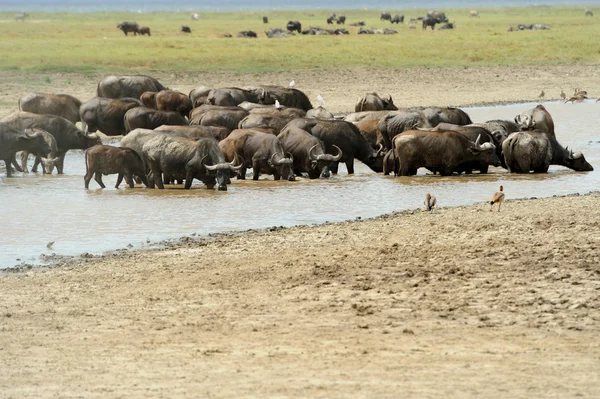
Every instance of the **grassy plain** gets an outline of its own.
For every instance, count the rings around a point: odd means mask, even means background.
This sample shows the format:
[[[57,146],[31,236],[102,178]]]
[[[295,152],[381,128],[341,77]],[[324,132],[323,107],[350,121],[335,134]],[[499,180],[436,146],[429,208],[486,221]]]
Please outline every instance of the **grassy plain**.
[[[326,27],[325,18],[331,11],[290,11],[222,13],[201,13],[198,21],[192,21],[189,13],[35,13],[24,23],[15,21],[13,13],[0,13],[0,70],[20,72],[81,72],[85,73],[131,71],[191,71],[274,72],[288,70],[346,68],[353,67],[386,68],[513,65],[600,63],[600,18],[584,16],[583,7],[540,7],[480,9],[481,18],[470,18],[467,10],[444,10],[451,21],[457,23],[457,29],[450,31],[423,32],[420,26],[410,30],[408,23],[390,26],[400,32],[396,35],[357,35],[358,27],[348,27],[350,36],[298,36],[279,39],[267,39],[263,32],[270,27],[284,27],[288,20],[300,20],[303,27],[315,26]],[[356,10],[344,12],[348,23],[364,20],[367,27],[384,28],[391,24],[379,20],[380,10]],[[126,37],[115,26],[122,21],[137,21],[140,26],[150,26],[153,37]],[[507,32],[507,26],[519,24],[543,23],[552,28],[546,31]],[[259,35],[259,39],[223,38],[224,33],[235,34],[242,30],[255,30]],[[425,14],[425,10],[405,11],[406,19]],[[180,33],[183,24],[191,26],[192,34]],[[261,16],[266,14],[271,21],[268,25],[262,23]]]

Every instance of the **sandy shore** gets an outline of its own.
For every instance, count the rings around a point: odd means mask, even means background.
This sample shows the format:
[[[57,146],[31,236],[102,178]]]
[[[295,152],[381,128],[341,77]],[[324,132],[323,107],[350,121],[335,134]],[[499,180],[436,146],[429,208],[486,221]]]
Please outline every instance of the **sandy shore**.
[[[349,223],[228,234],[205,238],[186,238],[166,249],[144,252],[121,252],[103,257],[75,259],[54,267],[4,273],[0,278],[0,397],[266,397],[465,398],[600,397],[600,342],[597,338],[600,324],[600,193],[586,196],[509,201],[500,213],[490,213],[486,204],[436,210],[433,214],[417,211]],[[368,90],[393,94],[397,106],[464,105],[537,100],[538,92],[545,90],[547,99],[558,98],[561,87],[569,94],[574,86],[587,89],[591,97],[600,97],[598,66],[544,66],[382,71],[351,70],[254,75],[155,73],[162,82],[186,92],[195,85],[224,86],[269,83],[287,84],[292,79],[314,99],[320,92],[332,112],[352,111],[356,98]],[[17,98],[29,91],[72,93],[84,100],[93,97],[98,76],[63,74],[29,75],[0,72],[0,115],[16,109]]]
[[[243,87],[261,84],[276,84],[287,86],[291,80],[295,80],[296,87],[306,92],[315,105],[318,93],[324,97],[327,109],[333,112],[353,112],[356,100],[367,92],[390,93],[398,107],[432,106],[461,106],[515,102],[539,101],[538,96],[543,89],[545,93],[544,101],[560,99],[561,87],[568,96],[575,88],[586,89],[591,99],[600,97],[600,68],[596,65],[562,65],[558,66],[515,66],[448,68],[439,69],[425,68],[386,70],[347,69],[316,71],[288,71],[277,73],[251,74],[246,73],[170,72],[151,73],[164,84],[186,93],[196,86],[222,87],[233,86]],[[17,99],[30,91],[73,94],[84,102],[95,96],[97,82],[105,75],[61,74],[28,75],[11,72],[0,72],[0,116],[17,109]]]
[[[179,245],[158,251],[125,253],[70,262],[62,266],[6,274],[0,278],[0,392],[9,397],[71,396],[96,397],[389,397],[465,398],[600,397],[600,343],[596,337],[600,328],[600,193],[586,196],[508,201],[501,212],[489,213],[487,204],[385,216],[372,220],[184,239]]]

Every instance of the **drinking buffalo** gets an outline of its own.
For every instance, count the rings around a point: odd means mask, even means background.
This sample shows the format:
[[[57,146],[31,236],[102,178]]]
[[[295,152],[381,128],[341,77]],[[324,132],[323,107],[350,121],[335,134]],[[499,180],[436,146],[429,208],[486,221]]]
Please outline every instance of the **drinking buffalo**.
[[[44,138],[38,131],[31,134],[25,133],[23,129],[17,128],[5,123],[0,123],[0,159],[5,162],[7,177],[12,177],[12,168],[11,164],[15,161],[15,153],[19,151],[26,151],[31,152],[39,156],[45,156],[49,154],[51,150]]]
[[[154,98],[157,110],[167,111],[171,111],[179,113],[183,117],[187,117],[192,108],[190,100],[188,96],[182,93],[176,91],[170,90],[163,90],[155,94]]]
[[[325,152],[325,144],[320,140],[306,131],[295,127],[289,129],[285,132],[281,133],[277,136],[285,152],[291,154],[293,158],[294,171],[296,174],[307,173],[310,179],[321,178],[326,178],[330,176],[330,168],[338,163],[342,156],[342,150],[335,146],[337,153],[335,156]]]
[[[80,118],[79,109],[81,105],[81,101],[71,95],[61,94],[33,93],[29,93],[18,100],[19,111],[29,112],[37,114],[47,114],[60,116],[70,121],[75,124],[81,120]]]
[[[276,100],[282,105],[287,107],[298,108],[307,111],[314,108],[305,93],[297,89],[278,86],[262,86],[254,90],[258,95],[258,103],[270,105],[274,105]]]
[[[160,189],[164,189],[161,173],[167,175],[174,179],[185,179],[185,188],[190,189],[194,178],[203,182],[209,189],[213,189],[216,183],[220,191],[227,190],[227,185],[230,181],[229,174],[233,171],[239,170],[241,166],[234,166],[234,162],[228,163],[225,160],[216,140],[211,138],[202,138],[197,140],[160,134],[145,143],[142,148],[144,157],[152,172],[154,183],[149,181],[150,187],[154,187],[154,184]]]
[[[163,125],[188,125],[187,121],[177,112],[165,111],[160,111],[143,107],[137,107],[131,109],[125,113],[124,118],[125,129],[127,133],[137,128],[153,129]]]
[[[97,88],[97,96],[101,97],[117,99],[127,97],[139,99],[142,94],[147,91],[151,91],[156,92],[167,89],[154,78],[144,75],[124,75],[120,76],[110,75],[99,81]]]
[[[357,103],[355,105],[355,112],[371,111],[390,110],[399,110],[393,103],[391,95],[381,97],[376,93],[372,93],[368,93],[364,96],[358,99]]]
[[[127,21],[117,25],[117,28],[123,31],[123,33],[127,36],[129,32],[135,33],[133,34],[136,35],[141,32],[139,32],[139,25],[135,22],[127,22]]]
[[[88,132],[95,132],[99,130],[103,133],[109,136],[114,136],[126,134],[124,119],[125,114],[131,109],[138,107],[140,103],[133,99],[115,99],[96,97],[81,105],[80,112],[81,121],[86,124]]]
[[[592,165],[587,162],[581,152],[575,152],[563,147],[556,141],[555,137],[546,132],[537,131],[518,132],[510,134],[502,145],[505,162],[510,173],[528,173],[532,171],[536,173],[546,173],[551,164],[564,166],[577,171],[593,171]]]
[[[220,142],[219,145],[224,155],[227,160],[233,160],[236,154],[242,157],[242,163],[241,168],[238,172],[237,179],[245,179],[246,171],[247,167],[252,167],[253,171],[253,180],[258,180],[260,173],[271,174],[274,176],[274,180],[278,180],[282,179],[291,181],[295,180],[293,169],[293,158],[286,158],[283,148],[277,137],[271,134],[258,131],[251,129],[236,129],[228,137]]]
[[[426,131],[410,130],[393,137],[393,146],[395,153],[396,165],[394,169],[396,175],[406,176],[415,175],[419,167],[424,167],[430,170],[437,171],[444,176],[450,176],[460,164],[473,161],[486,162],[495,166],[500,166],[500,161],[495,152],[495,146],[490,143],[480,144],[479,138],[474,142],[459,133],[451,131],[430,132]]]
[[[299,33],[301,33],[302,29],[301,28],[301,23],[298,21],[289,21],[286,26],[287,30],[290,31],[296,31]]]
[[[36,173],[39,164],[41,164],[43,174],[51,174],[60,158],[57,157],[57,153],[58,149],[56,139],[49,133],[44,130],[37,128],[33,128],[25,131],[30,134],[40,134],[48,145],[50,152],[46,155],[42,155],[34,154],[35,156],[34,164],[32,168],[32,172]],[[21,153],[21,168],[24,173],[28,173],[27,161],[30,152],[24,149]]]
[[[85,187],[88,190],[92,175],[101,188],[106,188],[102,180],[102,175],[119,174],[114,188],[118,188],[124,177],[130,188],[134,188],[134,184],[133,177],[139,178],[147,187],[146,173],[144,165],[141,158],[135,151],[130,148],[104,145],[97,145],[87,150],[85,154],[86,169],[86,173],[84,177]]]
[[[100,138],[95,134],[86,134],[79,129],[71,122],[61,117],[52,115],[41,115],[24,112],[15,112],[4,117],[0,122],[4,122],[16,128],[21,130],[33,128],[38,128],[46,131],[51,134],[55,138],[57,145],[56,157],[59,158],[56,162],[56,166],[59,174],[63,174],[64,159],[65,153],[72,149],[86,149],[97,144],[101,144]]]
[[[376,172],[380,172],[383,170],[382,163],[383,154],[380,152],[382,147],[378,150],[374,150],[364,137],[361,134],[358,128],[351,123],[337,120],[319,120],[307,118],[299,118],[290,122],[282,131],[283,132],[295,127],[307,131],[324,142],[327,153],[337,153],[335,146],[342,150],[342,156],[339,161],[345,163],[349,175],[354,173],[354,158],[358,159]],[[337,174],[338,168],[338,164],[331,167],[332,173]]]

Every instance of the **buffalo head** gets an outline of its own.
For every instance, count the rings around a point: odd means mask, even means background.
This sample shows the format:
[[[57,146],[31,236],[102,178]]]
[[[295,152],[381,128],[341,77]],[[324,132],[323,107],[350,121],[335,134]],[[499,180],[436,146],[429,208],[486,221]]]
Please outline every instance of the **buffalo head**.
[[[236,167],[235,165],[239,159],[236,152],[234,159],[231,163],[224,162],[213,165],[208,165],[203,162],[209,155],[205,156],[202,160],[202,164],[206,170],[208,175],[213,177],[212,184],[206,183],[208,188],[213,188],[215,180],[218,185],[218,191],[227,191],[227,184],[231,184],[230,177],[230,172],[234,172],[239,170],[242,166],[243,162],[239,163]]]
[[[278,159],[276,159],[278,153],[274,153],[271,157],[268,162],[269,166],[277,170],[278,174],[280,175],[282,180],[295,181],[295,176],[293,170],[293,156],[288,153],[289,157],[290,158],[286,158],[282,156]]]
[[[480,144],[481,135],[479,135],[476,140],[473,146],[469,147],[468,151],[477,156],[478,159],[494,166],[500,166],[501,162],[499,158],[496,153],[496,146],[489,142],[484,143]]]
[[[325,154],[315,154],[314,151],[320,144],[315,144],[309,151],[309,156],[311,165],[311,169],[319,173],[319,178],[326,178],[330,177],[330,169],[333,164],[340,161],[343,154],[341,149],[337,146],[333,145],[337,152],[337,155]],[[311,176],[311,173],[308,174]]]
[[[568,154],[565,160],[565,166],[566,166],[576,171],[594,171],[592,165],[587,162],[584,156],[581,152],[574,152],[566,148]]]

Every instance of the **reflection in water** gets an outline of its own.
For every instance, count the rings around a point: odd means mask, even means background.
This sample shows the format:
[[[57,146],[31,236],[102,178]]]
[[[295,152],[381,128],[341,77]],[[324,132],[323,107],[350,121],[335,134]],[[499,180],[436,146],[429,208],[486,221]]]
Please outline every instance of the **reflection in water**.
[[[358,162],[355,176],[347,176],[342,165],[339,175],[327,180],[301,179],[295,182],[274,182],[270,176],[258,181],[233,181],[227,192],[209,191],[197,182],[190,190],[184,190],[182,184],[166,190],[115,188],[116,174],[104,178],[108,189],[100,190],[92,180],[89,192],[84,189],[85,166],[82,151],[68,152],[64,176],[33,174],[7,179],[3,171],[0,180],[0,194],[2,209],[0,220],[5,232],[0,250],[0,267],[8,267],[23,262],[38,262],[40,254],[72,255],[87,252],[96,254],[107,250],[123,248],[130,244],[138,248],[146,245],[147,240],[154,241],[188,235],[266,227],[341,221],[359,217],[371,217],[390,212],[421,207],[425,193],[430,192],[437,196],[438,206],[455,206],[487,201],[502,183],[508,199],[559,195],[588,192],[600,189],[600,136],[595,125],[600,103],[568,104],[546,103],[555,122],[558,140],[562,144],[583,152],[596,171],[588,173],[576,173],[562,167],[552,166],[548,174],[510,175],[500,168],[491,168],[488,175],[465,175],[449,177],[431,176],[421,169],[418,176],[397,178],[374,173]],[[498,107],[466,109],[473,120],[512,119],[516,114],[531,108],[533,103]],[[46,243],[55,241],[52,250],[47,250]]]

